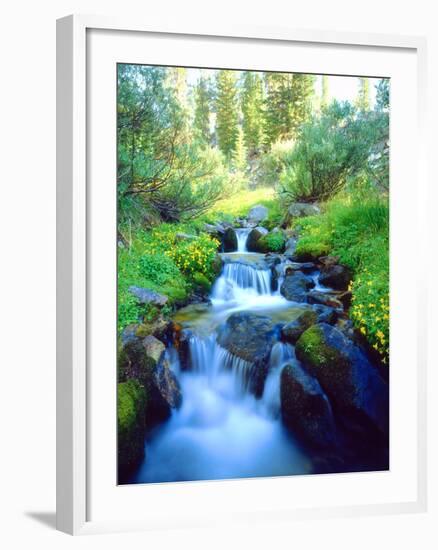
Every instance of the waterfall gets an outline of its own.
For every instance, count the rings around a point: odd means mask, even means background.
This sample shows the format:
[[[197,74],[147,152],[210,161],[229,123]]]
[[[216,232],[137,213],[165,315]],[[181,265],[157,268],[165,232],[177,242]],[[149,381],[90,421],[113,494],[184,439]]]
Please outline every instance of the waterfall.
[[[247,251],[247,247],[246,245],[248,236],[251,229],[246,228],[242,228],[240,229],[236,229],[236,233],[238,246],[237,251],[239,253],[246,253]]]
[[[246,393],[250,382],[254,366],[253,364],[234,355],[219,345],[216,340],[216,334],[214,333],[206,337],[201,337],[194,334],[189,341],[189,346],[192,371],[205,376],[210,386],[217,387],[221,387],[222,391],[232,397]]]
[[[262,398],[262,403],[266,413],[273,418],[278,418],[280,411],[280,383],[281,371],[286,364],[291,362],[296,361],[294,349],[290,344],[280,342],[276,342],[272,348],[269,361],[270,367],[269,373],[265,383],[264,392]]]
[[[243,302],[249,298],[256,296],[271,295],[271,273],[269,269],[259,269],[251,265],[235,262],[225,263],[222,273],[213,288],[211,297],[213,302],[226,302],[230,301]]]

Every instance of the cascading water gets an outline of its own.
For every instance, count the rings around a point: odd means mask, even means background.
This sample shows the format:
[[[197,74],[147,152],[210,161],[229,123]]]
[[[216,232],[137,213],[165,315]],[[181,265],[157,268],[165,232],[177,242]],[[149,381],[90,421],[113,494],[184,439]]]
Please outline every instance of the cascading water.
[[[199,321],[189,340],[189,370],[180,371],[177,355],[172,348],[167,350],[169,360],[180,381],[183,396],[182,407],[175,411],[169,421],[151,433],[146,443],[146,459],[131,480],[138,483],[284,475],[312,472],[311,464],[289,433],[286,432],[280,420],[280,372],[286,363],[294,360],[294,350],[290,345],[278,342],[273,346],[269,361],[269,368],[262,398],[256,399],[248,387],[256,365],[233,355],[217,343],[217,326],[236,310],[256,311],[264,314],[273,309],[292,308],[291,303],[278,294],[271,291],[271,273],[261,261],[253,263],[243,261],[242,254],[236,262],[227,256],[222,272],[212,290],[211,297],[212,304],[205,322]],[[243,242],[244,230],[238,230],[239,243]]]
[[[246,253],[247,251],[247,241],[249,233],[252,229],[244,228],[239,228],[241,229],[236,229],[236,234],[238,246],[237,251],[239,253]]]

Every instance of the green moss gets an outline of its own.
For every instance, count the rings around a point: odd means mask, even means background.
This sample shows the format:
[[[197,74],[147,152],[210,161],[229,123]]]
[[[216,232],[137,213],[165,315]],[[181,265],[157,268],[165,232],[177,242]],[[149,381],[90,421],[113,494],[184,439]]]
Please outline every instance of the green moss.
[[[322,329],[319,325],[314,325],[309,328],[301,335],[296,344],[296,353],[306,364],[317,367],[329,364],[330,365],[336,364],[341,359],[340,355],[332,348],[325,345]]]
[[[144,455],[145,420],[146,394],[144,389],[136,380],[129,380],[129,381],[118,384],[117,414],[118,428],[118,461],[119,469],[127,469],[134,466],[140,462]]]
[[[285,238],[282,232],[278,231],[279,232],[269,233],[263,236],[259,239],[257,243],[257,247],[260,252],[264,253],[271,252],[275,252],[279,253],[284,251],[285,245]]]
[[[200,273],[194,273],[192,278],[195,288],[196,288],[204,292],[209,292],[209,291],[211,287],[211,282],[204,274]]]

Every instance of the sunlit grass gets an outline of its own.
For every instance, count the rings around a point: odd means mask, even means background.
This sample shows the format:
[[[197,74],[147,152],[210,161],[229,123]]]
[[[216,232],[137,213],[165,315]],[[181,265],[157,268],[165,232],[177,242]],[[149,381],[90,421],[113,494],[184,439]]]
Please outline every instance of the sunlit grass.
[[[245,189],[238,191],[227,198],[218,201],[210,211],[212,213],[225,213],[236,217],[247,215],[252,206],[258,204],[262,204],[268,208],[272,208],[276,202],[275,197],[275,190],[271,187],[264,187],[251,190]]]

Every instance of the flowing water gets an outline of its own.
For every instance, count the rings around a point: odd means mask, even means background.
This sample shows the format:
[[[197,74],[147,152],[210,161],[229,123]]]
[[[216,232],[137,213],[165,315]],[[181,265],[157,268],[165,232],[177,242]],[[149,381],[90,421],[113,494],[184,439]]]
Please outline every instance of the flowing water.
[[[190,370],[181,372],[176,351],[172,347],[167,351],[169,360],[181,383],[183,402],[181,408],[173,413],[170,419],[148,436],[146,444],[146,458],[132,480],[136,483],[219,479],[300,474],[313,472],[311,462],[283,425],[280,418],[280,374],[284,364],[296,361],[293,346],[279,342],[274,344],[270,357],[270,366],[262,397],[257,400],[247,389],[254,365],[234,356],[216,342],[217,328],[232,312],[249,311],[271,316],[273,320],[283,318],[290,319],[300,311],[300,306],[284,299],[279,293],[271,290],[271,273],[263,261],[263,255],[246,253],[246,240],[249,230],[237,230],[239,251],[223,255],[225,262],[222,273],[211,291],[211,306],[190,306],[177,314],[176,320],[192,331],[189,345],[190,355]]]

